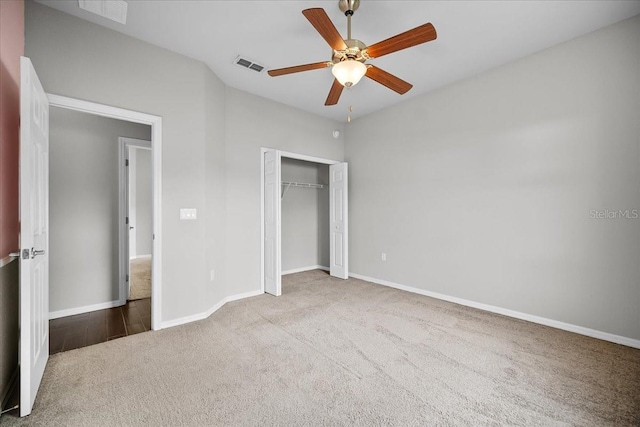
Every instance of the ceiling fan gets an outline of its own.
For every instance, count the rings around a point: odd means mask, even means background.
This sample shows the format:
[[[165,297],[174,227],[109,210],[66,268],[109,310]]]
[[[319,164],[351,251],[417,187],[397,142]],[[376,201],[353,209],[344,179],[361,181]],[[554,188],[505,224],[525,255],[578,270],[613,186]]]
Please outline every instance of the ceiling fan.
[[[404,94],[412,88],[411,84],[371,64],[364,64],[367,60],[377,58],[404,49],[437,39],[436,30],[430,22],[367,47],[362,41],[351,38],[351,18],[359,6],[361,0],[339,0],[339,7],[347,18],[347,37],[345,41],[322,8],[314,8],[303,10],[303,14],[326,41],[333,50],[331,61],[319,62],[271,70],[267,73],[273,77],[294,73],[332,67],[332,72],[335,78],[325,103],[328,106],[337,104],[344,87],[348,88],[358,83],[363,76],[367,77],[400,94]]]

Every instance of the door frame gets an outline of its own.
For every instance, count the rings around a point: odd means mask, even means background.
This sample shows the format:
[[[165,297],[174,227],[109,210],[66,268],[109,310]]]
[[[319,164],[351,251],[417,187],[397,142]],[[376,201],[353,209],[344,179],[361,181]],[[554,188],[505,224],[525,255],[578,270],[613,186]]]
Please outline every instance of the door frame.
[[[123,137],[118,137],[118,143],[119,193],[119,216],[118,220],[119,228],[119,304],[125,305],[129,295],[130,283],[127,279],[130,274],[130,234],[128,228],[129,224],[126,221],[126,217],[130,217],[129,195],[129,174],[135,172],[135,165],[129,164],[129,168],[125,164],[125,160],[128,160],[130,156],[126,151],[131,147],[137,149],[152,150],[152,141]],[[153,302],[153,289],[155,282],[152,274],[152,281],[151,285],[152,293],[152,304]]]
[[[161,329],[162,287],[162,193],[162,118],[158,116],[72,98],[54,94],[46,93],[51,107],[57,107],[125,121],[147,125],[151,126],[151,140],[153,183],[153,234],[152,257],[152,274],[153,280],[152,291],[151,324],[152,331]]]
[[[261,195],[260,204],[261,222],[260,220],[261,234],[261,242],[260,246],[261,250],[261,280],[261,290],[263,294],[265,291],[265,252],[264,248],[265,236],[264,212],[265,206],[265,188],[264,165],[264,156],[266,151],[274,150],[280,154],[279,158],[287,158],[306,161],[316,163],[330,165],[344,163],[346,162],[317,157],[303,154],[284,151],[266,147],[261,147],[260,152],[260,184],[261,188],[260,193]],[[278,235],[279,242],[282,240],[281,231]],[[282,262],[280,258],[280,263]]]

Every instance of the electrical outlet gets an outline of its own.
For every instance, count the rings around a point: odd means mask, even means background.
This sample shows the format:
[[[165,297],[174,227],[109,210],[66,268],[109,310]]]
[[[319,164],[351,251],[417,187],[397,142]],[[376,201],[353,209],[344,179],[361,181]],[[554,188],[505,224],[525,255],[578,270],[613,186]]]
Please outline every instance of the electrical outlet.
[[[214,281],[215,279],[215,271],[213,268],[210,272],[210,281]]]
[[[381,259],[382,261],[386,261],[386,253],[383,252],[381,255]]]

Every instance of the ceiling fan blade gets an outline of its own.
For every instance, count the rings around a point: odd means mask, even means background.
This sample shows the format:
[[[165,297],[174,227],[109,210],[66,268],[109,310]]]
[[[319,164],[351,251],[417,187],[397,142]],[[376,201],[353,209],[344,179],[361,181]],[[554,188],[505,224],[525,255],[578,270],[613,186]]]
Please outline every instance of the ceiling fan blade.
[[[326,13],[323,8],[310,8],[302,11],[303,15],[305,16],[318,32],[334,50],[345,50],[347,47],[342,37]]]
[[[413,86],[409,83],[377,67],[370,65],[365,75],[369,78],[375,81],[400,94],[404,94],[410,90]]]
[[[431,23],[428,23],[415,28],[370,46],[366,50],[366,51],[370,58],[376,58],[401,50],[434,40],[438,37],[435,28]]]
[[[283,68],[271,70],[268,71],[268,74],[273,77],[278,76],[294,73],[313,70],[330,67],[334,63],[325,61],[326,62],[321,62],[301,65]]]
[[[336,79],[334,79],[334,81],[327,98],[325,104],[325,106],[335,105],[337,104],[343,90],[344,86]]]

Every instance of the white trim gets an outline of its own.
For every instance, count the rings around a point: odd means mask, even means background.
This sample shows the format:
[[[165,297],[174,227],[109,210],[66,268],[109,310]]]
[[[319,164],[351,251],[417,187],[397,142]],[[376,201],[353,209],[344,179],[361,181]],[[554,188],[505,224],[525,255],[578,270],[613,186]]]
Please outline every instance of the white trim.
[[[263,294],[265,293],[259,290],[255,290],[257,291],[251,291],[239,294],[229,296],[229,297],[225,298],[225,303],[236,301],[242,299],[249,298]]]
[[[153,330],[161,330],[162,286],[162,175],[162,118],[157,116],[67,97],[53,94],[47,94],[51,106],[132,122],[150,125],[151,129],[153,177],[153,231],[154,235],[152,273],[153,280],[152,293],[152,311],[151,326]]]
[[[197,320],[199,320],[207,318],[225,305],[228,301],[227,302],[227,298],[225,298],[220,301],[208,310],[205,312],[198,315],[202,318]],[[179,324],[183,324],[186,322],[182,322]]]
[[[59,107],[72,110],[126,121],[152,125],[157,122],[160,117],[148,114],[92,102],[82,100],[59,95],[47,93],[48,100],[51,106]]]
[[[264,170],[264,158],[268,148],[261,147],[260,152],[260,226],[260,254],[260,273],[261,271],[260,281],[261,291],[265,293],[265,264],[264,260],[265,256],[265,223],[264,225],[265,217],[264,213],[265,205],[265,194],[264,187],[265,183]]]
[[[201,320],[205,319],[209,316],[208,312],[200,313],[184,317],[162,322],[161,328],[164,329],[181,325]],[[225,302],[220,302],[215,308],[212,312],[220,308]]]
[[[163,322],[162,324],[162,328],[167,328],[181,325],[205,319],[212,315],[215,312],[229,302],[264,294],[265,291],[259,290],[243,293],[234,295],[224,298],[208,310],[204,312],[196,314]]]
[[[317,265],[312,265],[314,266],[310,266],[293,269],[281,272],[282,275],[286,275],[314,270],[320,269],[318,270],[330,271],[330,268],[325,266]]]
[[[344,162],[334,160],[321,158],[307,155],[289,152],[284,151],[280,151],[282,157],[306,161],[310,162],[330,165],[335,164],[343,163]]]
[[[265,233],[264,224],[264,210],[265,206],[264,195],[264,153],[273,149],[265,147],[261,147],[260,150],[260,212],[261,217],[260,226],[260,230],[261,242],[260,246],[261,250],[260,263],[260,267],[261,275],[260,280],[261,292],[265,293],[265,286],[264,273],[265,269],[264,260],[265,255],[264,250]],[[331,160],[302,154],[276,150],[280,152],[280,158],[284,157],[294,159],[330,165],[334,164],[343,163],[342,161]],[[289,274],[294,271],[291,270],[287,272],[281,272],[281,275],[285,274]]]
[[[559,329],[631,347],[640,349],[640,340],[630,338],[584,327],[542,317],[499,307],[464,299],[421,289],[395,283],[358,274],[350,273],[350,277],[393,288],[430,297],[486,311]]]
[[[124,305],[118,300],[112,301],[90,305],[68,309],[61,310],[57,311],[53,311],[49,312],[49,320],[80,314],[106,309],[117,307]]]

